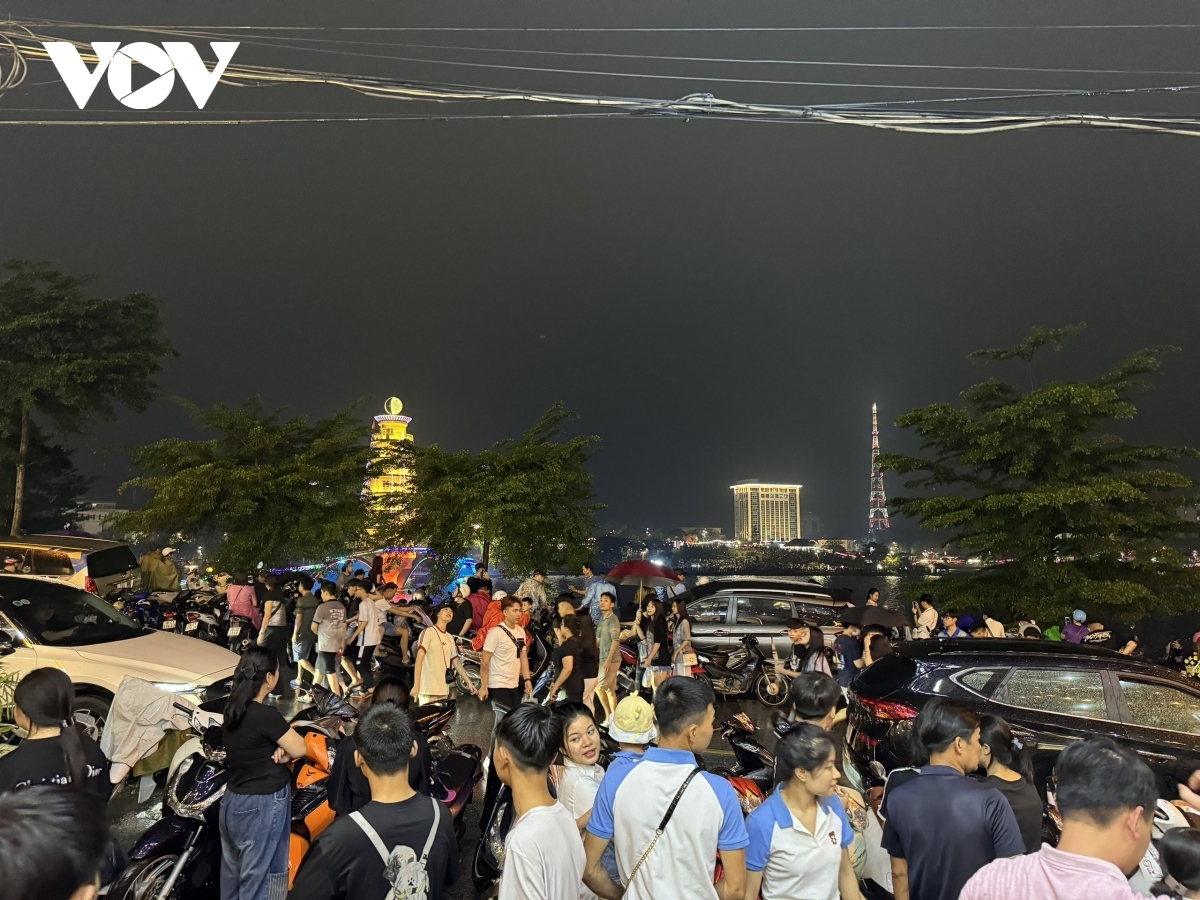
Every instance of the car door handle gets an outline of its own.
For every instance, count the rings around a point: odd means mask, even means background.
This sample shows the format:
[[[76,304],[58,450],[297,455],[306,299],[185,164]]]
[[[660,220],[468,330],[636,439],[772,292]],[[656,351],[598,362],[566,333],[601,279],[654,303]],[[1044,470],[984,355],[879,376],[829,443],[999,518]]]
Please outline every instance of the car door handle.
[[[719,629],[721,630],[716,630],[711,633],[715,636],[723,636],[729,633],[725,629]]]

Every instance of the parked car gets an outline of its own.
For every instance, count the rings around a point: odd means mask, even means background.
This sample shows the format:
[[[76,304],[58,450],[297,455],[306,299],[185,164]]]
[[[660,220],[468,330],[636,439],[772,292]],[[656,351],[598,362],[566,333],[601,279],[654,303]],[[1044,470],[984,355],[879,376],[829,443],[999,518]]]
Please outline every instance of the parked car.
[[[122,586],[138,586],[140,577],[139,563],[129,544],[117,541],[54,535],[30,535],[18,537],[0,537],[0,572],[51,577],[103,596]]]
[[[762,652],[769,657],[771,652],[771,638],[775,638],[781,655],[790,648],[786,634],[788,621],[793,618],[801,619],[811,626],[820,626],[830,642],[842,630],[836,623],[837,611],[847,606],[848,592],[811,583],[758,579],[730,579],[709,582],[678,595],[688,603],[689,615],[692,621],[693,643],[699,648],[732,651],[738,647],[743,636],[752,635],[758,638]]]
[[[5,672],[25,673],[39,667],[56,666],[66,671],[76,686],[75,718],[96,738],[103,731],[112,698],[126,673],[150,682],[199,703],[225,695],[240,657],[221,646],[174,634],[144,628],[93,594],[50,577],[0,574],[0,664]]]
[[[931,696],[949,697],[975,710],[1004,717],[1020,740],[1036,748],[1034,755],[1035,783],[1044,797],[1058,753],[1072,742],[1096,735],[1109,736],[1130,746],[1159,774],[1163,797],[1174,797],[1175,780],[1200,767],[1200,684],[1162,667],[1108,650],[1068,643],[1006,639],[918,640],[897,645],[895,651],[862,671],[850,687],[844,766],[850,781],[861,790],[880,785],[894,768],[917,764],[912,745],[913,720]]]

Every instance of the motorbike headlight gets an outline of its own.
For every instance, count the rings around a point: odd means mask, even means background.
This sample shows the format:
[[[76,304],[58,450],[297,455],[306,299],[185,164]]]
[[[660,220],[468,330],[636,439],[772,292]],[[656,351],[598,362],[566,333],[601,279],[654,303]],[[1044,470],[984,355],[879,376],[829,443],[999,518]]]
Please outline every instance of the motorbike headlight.
[[[154,686],[162,690],[172,693],[186,694],[189,693],[195,693],[200,690],[199,686],[194,683],[179,683],[155,682]]]

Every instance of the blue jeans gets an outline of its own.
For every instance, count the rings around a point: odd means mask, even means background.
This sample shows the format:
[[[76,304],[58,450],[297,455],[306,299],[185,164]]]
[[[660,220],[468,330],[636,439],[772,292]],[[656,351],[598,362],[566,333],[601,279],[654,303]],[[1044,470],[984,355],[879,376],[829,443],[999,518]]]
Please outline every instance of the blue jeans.
[[[285,900],[288,887],[288,858],[291,812],[290,785],[272,794],[254,795],[226,792],[220,804],[220,829],[222,845],[221,882],[221,900]]]

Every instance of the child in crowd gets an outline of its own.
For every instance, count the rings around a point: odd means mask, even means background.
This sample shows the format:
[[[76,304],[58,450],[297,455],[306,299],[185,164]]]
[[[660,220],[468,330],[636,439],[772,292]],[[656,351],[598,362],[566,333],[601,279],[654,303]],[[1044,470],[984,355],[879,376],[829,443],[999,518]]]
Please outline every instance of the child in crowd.
[[[339,656],[343,653],[347,623],[347,610],[338,599],[338,586],[331,581],[321,581],[321,596],[322,602],[313,615],[311,630],[317,637],[317,685],[324,685],[327,678],[329,689],[340,695],[342,691],[339,675]]]

